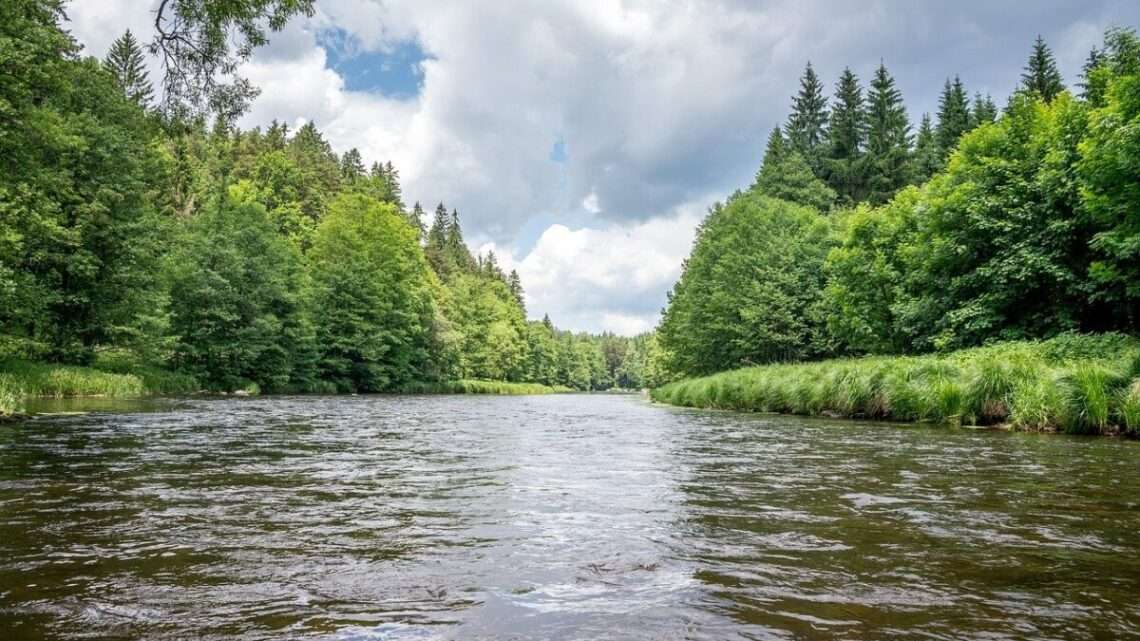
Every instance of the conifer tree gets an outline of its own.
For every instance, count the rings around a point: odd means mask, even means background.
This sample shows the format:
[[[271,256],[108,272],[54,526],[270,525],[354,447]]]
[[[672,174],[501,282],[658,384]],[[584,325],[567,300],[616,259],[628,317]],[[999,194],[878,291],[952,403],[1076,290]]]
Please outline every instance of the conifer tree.
[[[462,233],[457,210],[453,208],[447,227],[446,249],[451,263],[462,272],[472,272],[475,267],[475,261],[466,244]]]
[[[425,220],[425,213],[419,201],[417,201],[408,215],[410,223],[417,229],[421,243],[425,241],[427,232]]]
[[[975,96],[970,116],[970,129],[986,124],[995,122],[998,114],[998,110],[991,96],[987,94],[984,98],[979,91]]]
[[[433,222],[426,236],[425,255],[429,263],[439,278],[446,280],[451,273],[447,250],[448,239],[449,216],[445,206],[441,201],[435,210]]]
[[[885,65],[881,63],[874,76],[868,98],[868,119],[867,168],[868,200],[877,204],[889,200],[896,191],[910,182],[909,171],[910,167],[911,139],[910,127],[902,97]]]
[[[144,108],[149,107],[153,96],[153,89],[145,68],[142,49],[129,29],[115,40],[103,62],[104,68],[112,74],[118,87],[129,98]]]
[[[751,189],[772,197],[812,207],[821,212],[827,212],[836,199],[836,193],[813,174],[812,170],[799,152],[788,145],[777,127],[770,135],[764,160]]]
[[[785,128],[788,142],[792,148],[798,151],[817,175],[821,175],[824,146],[826,139],[826,125],[828,117],[827,101],[823,94],[823,86],[809,61],[800,80],[800,91],[793,99],[792,110]]]
[[[1033,46],[1033,50],[1022,75],[1022,85],[1025,90],[1035,93],[1047,102],[1051,102],[1056,96],[1064,90],[1063,80],[1056,64],[1053,54],[1039,34]]]
[[[917,184],[924,183],[940,170],[942,165],[942,152],[929,114],[923,114],[915,142],[915,148],[912,157],[912,180]]]
[[[936,129],[936,135],[943,159],[951,153],[956,146],[961,135],[969,130],[969,104],[967,94],[959,77],[955,76],[953,83],[948,79],[945,84],[939,103],[938,121]]]
[[[508,278],[508,285],[510,292],[521,307],[525,310],[524,292],[519,275],[515,269],[512,269]],[[547,322],[550,322],[547,317]]]
[[[835,191],[842,202],[853,203],[864,199],[866,191],[866,177],[864,155],[867,128],[863,92],[855,75],[849,68],[845,68],[838,82],[830,116],[827,156],[824,161],[824,171],[828,185]]]
[[[1092,83],[1090,83],[1090,77],[1093,71],[1103,63],[1105,59],[1105,53],[1094,46],[1090,51],[1082,67],[1081,77],[1081,81],[1078,85],[1081,89],[1081,97],[1093,104],[1099,104],[1100,100],[1100,96],[1095,95]]]
[[[361,155],[357,148],[352,148],[343,155],[340,162],[341,176],[346,182],[351,183],[361,177],[365,174],[365,169]]]
[[[402,189],[399,182],[399,171],[396,169],[391,161],[387,161],[384,167],[384,173],[390,196],[390,202],[396,205],[399,210],[403,211],[405,206],[402,200]]]

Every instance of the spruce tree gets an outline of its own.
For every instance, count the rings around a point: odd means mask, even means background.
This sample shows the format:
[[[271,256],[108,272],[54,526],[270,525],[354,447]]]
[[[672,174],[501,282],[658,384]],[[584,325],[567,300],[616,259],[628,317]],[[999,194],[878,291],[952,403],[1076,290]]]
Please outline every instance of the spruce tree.
[[[939,103],[938,121],[936,129],[936,135],[943,159],[951,153],[955,148],[961,135],[969,130],[970,109],[967,94],[959,77],[955,76],[953,83],[948,79],[945,84]]]
[[[1094,46],[1090,51],[1082,67],[1081,78],[1081,82],[1077,84],[1081,89],[1081,97],[1093,104],[1099,104],[1100,97],[1094,89],[1093,85],[1090,81],[1091,74],[1105,61],[1105,53]]]
[[[450,262],[461,272],[472,272],[475,268],[475,261],[463,237],[457,210],[453,208],[447,227],[446,249]]]
[[[424,252],[429,263],[437,275],[442,279],[446,280],[451,274],[452,270],[447,251],[448,239],[449,216],[445,206],[441,201],[435,210],[433,222],[427,234]]]
[[[836,192],[841,202],[852,203],[862,200],[866,193],[866,176],[864,158],[864,149],[866,138],[866,115],[862,89],[856,76],[849,68],[845,68],[837,84],[835,97],[832,106],[828,131],[828,147],[824,165],[824,171],[828,185]]]
[[[827,101],[823,94],[823,86],[809,61],[800,80],[800,91],[793,99],[792,110],[785,127],[788,142],[808,163],[817,175],[821,175],[824,144],[826,140],[826,123],[828,118]]]
[[[425,242],[427,231],[425,220],[425,213],[420,203],[416,201],[409,215],[409,221],[415,228],[418,231],[420,242]]]
[[[915,142],[915,148],[912,157],[912,179],[916,185],[926,182],[942,168],[942,152],[929,114],[923,114]]]
[[[509,275],[508,282],[508,286],[511,294],[522,308],[525,310],[524,292],[519,275],[515,269],[512,269]]]
[[[896,191],[910,182],[909,171],[910,167],[911,139],[910,127],[902,97],[886,67],[881,63],[874,76],[868,98],[867,179],[869,200],[873,203],[882,203],[890,199]]]
[[[361,155],[358,149],[352,148],[343,155],[340,162],[341,176],[347,183],[351,183],[364,175],[365,169]]]
[[[812,207],[821,212],[827,212],[836,199],[836,193],[813,174],[812,170],[799,152],[789,146],[777,127],[770,136],[764,160],[751,189],[771,197]]]
[[[1022,85],[1025,90],[1035,93],[1047,102],[1051,102],[1056,96],[1064,90],[1063,80],[1056,64],[1053,54],[1041,36],[1038,35],[1029,59],[1022,75]]]
[[[986,124],[995,123],[998,112],[996,105],[988,93],[984,98],[979,91],[975,96],[970,116],[970,129]]]
[[[148,107],[153,97],[153,90],[145,68],[142,49],[128,28],[112,45],[103,63],[104,68],[114,76],[117,86],[129,98],[144,108]]]
[[[399,210],[403,211],[405,206],[402,200],[402,189],[399,182],[399,172],[394,166],[392,162],[388,161],[384,167],[384,172],[390,196],[390,202],[396,205]]]

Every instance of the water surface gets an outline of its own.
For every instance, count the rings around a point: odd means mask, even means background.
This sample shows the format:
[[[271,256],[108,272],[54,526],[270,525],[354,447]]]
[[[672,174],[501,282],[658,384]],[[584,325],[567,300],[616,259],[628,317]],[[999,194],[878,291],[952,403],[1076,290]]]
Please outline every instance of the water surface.
[[[128,414],[65,415],[0,426],[0,639],[566,639],[1140,639],[1140,442],[892,426],[675,409],[651,405],[636,396],[540,396],[536,397],[310,397],[182,401]]]

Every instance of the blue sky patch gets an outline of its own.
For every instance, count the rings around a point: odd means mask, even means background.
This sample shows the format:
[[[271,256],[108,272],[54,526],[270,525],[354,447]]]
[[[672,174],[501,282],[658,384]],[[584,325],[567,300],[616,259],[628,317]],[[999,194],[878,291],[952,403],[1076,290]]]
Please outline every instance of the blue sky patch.
[[[422,92],[424,76],[420,63],[432,57],[424,51],[417,40],[405,40],[397,43],[387,51],[370,51],[363,49],[358,41],[342,29],[333,29],[321,34],[319,41],[327,55],[326,66],[342,76],[347,90],[378,93],[398,99],[414,98]]]

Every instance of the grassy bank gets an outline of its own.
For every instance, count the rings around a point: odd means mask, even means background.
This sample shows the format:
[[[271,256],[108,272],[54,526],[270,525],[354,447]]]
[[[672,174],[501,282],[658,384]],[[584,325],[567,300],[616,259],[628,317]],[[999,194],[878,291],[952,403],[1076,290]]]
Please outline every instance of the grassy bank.
[[[1014,342],[938,355],[914,357],[874,357],[752,367],[676,382],[651,391],[655,401],[683,406],[917,422],[980,425],[1005,424],[1016,429],[1078,433],[1140,433],[1140,340],[1112,334],[1099,336],[1066,335],[1042,342]]]
[[[498,381],[476,380],[458,380],[458,381],[410,383],[400,388],[397,393],[410,394],[476,394],[499,395],[529,395],[572,392],[569,388],[561,387],[554,387],[533,383],[517,383]]]
[[[187,393],[196,390],[197,386],[193,378],[154,368],[138,367],[131,372],[111,371],[123,367],[112,362],[100,363],[98,367],[81,367],[11,360],[0,362],[0,416],[10,415],[22,411],[25,399],[31,397],[61,398],[66,397],[109,397],[126,398],[157,394]]]

